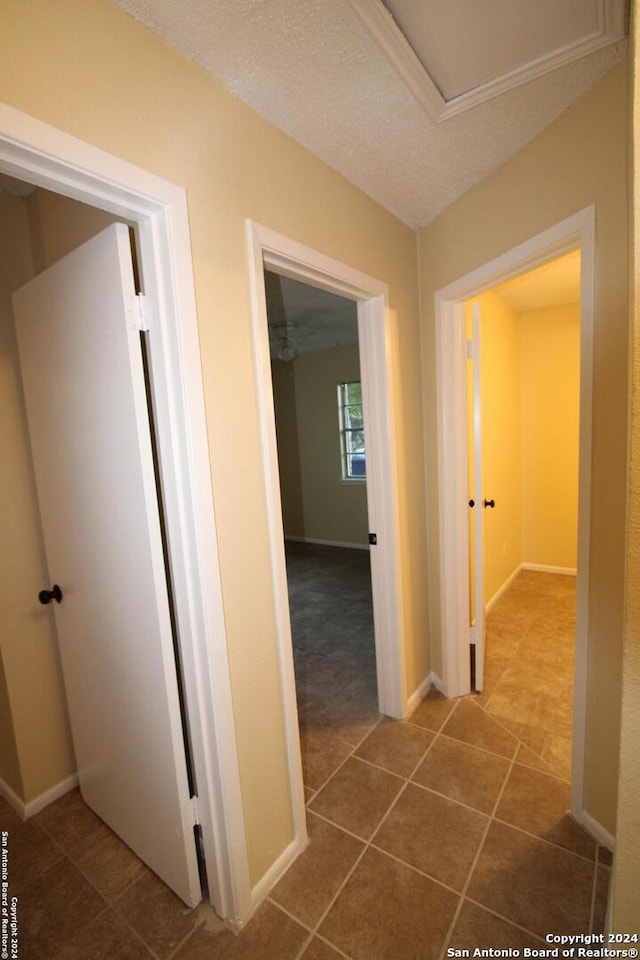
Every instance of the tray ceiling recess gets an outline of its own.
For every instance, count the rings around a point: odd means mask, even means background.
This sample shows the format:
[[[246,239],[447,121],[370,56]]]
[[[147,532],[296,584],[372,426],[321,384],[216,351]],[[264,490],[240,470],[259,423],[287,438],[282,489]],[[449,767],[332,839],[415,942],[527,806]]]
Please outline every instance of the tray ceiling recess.
[[[403,0],[348,0],[351,6],[432,121],[441,122],[534,79],[597,51],[624,41],[626,30],[626,0],[444,0],[431,0],[427,3]]]

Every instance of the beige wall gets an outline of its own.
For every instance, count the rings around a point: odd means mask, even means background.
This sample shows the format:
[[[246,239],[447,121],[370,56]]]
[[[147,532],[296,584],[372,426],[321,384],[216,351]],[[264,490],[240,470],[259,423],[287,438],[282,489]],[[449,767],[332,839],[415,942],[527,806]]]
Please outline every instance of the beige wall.
[[[2,632],[0,638],[4,682],[0,687],[0,713],[5,719],[9,713],[12,721],[6,728],[15,748],[6,755],[0,775],[20,799],[28,802],[54,784],[70,775],[75,768],[69,736],[64,695],[51,613],[37,603],[37,593],[48,583],[25,418],[10,293],[34,275],[25,201],[0,191],[0,428],[3,464],[0,473],[0,527],[2,534],[0,553],[0,608],[2,612]]]
[[[434,669],[440,670],[438,546],[435,366],[434,292],[541,231],[590,204],[596,204],[597,226],[591,543],[589,660],[588,664],[586,810],[611,832],[615,829],[618,764],[623,581],[625,541],[627,366],[627,70],[622,64],[493,175],[459,199],[420,234],[421,285],[423,321],[427,483],[429,509],[430,595],[434,633]]]
[[[28,197],[26,203],[33,259],[34,271],[37,275],[117,220],[114,215],[43,189],[38,189]]]
[[[285,536],[304,536],[303,498],[302,494],[296,401],[295,376],[293,363],[274,359],[271,363],[271,370],[276,428],[280,489],[284,532]]]
[[[528,312],[521,315],[522,379],[522,466],[523,488],[522,517],[522,561],[526,563],[576,569],[577,558],[580,371],[580,308],[578,304]]]
[[[295,422],[289,413],[277,405],[279,461],[281,465],[281,481],[285,514],[285,533],[290,536],[367,546],[368,523],[367,517],[366,482],[342,482],[337,397],[338,383],[360,379],[358,345],[314,352],[300,356],[290,365],[278,363],[279,377],[292,377],[295,408]],[[291,523],[299,503],[298,526]],[[297,450],[297,464],[287,452],[289,446],[292,454]],[[293,494],[291,503],[285,503],[285,490],[287,496]],[[279,397],[283,394],[281,385],[277,391]],[[283,464],[286,468],[286,477],[282,472]],[[289,427],[285,436],[282,428]],[[294,490],[296,479],[299,486]],[[292,435],[292,426],[297,432]]]
[[[391,343],[398,378],[393,399],[398,416],[398,448],[403,598],[408,688],[411,692],[429,671],[428,607],[424,587],[426,564],[420,370],[415,234],[289,138],[265,122],[194,65],[186,61],[107,0],[8,0],[3,7],[3,28],[0,34],[0,89],[6,103],[187,188],[208,433],[243,800],[252,882],[259,880],[292,839],[292,818],[288,802],[286,753],[279,674],[252,351],[245,218],[251,218],[388,283],[393,325]]]
[[[633,118],[632,169],[633,205],[632,209],[633,243],[631,259],[632,279],[632,309],[630,334],[631,361],[629,481],[627,525],[626,578],[620,771],[618,806],[618,830],[614,869],[614,888],[615,892],[612,929],[618,932],[637,933],[639,925],[640,883],[640,723],[640,154],[638,147],[640,132],[640,49],[636,21],[633,42],[633,70],[631,89],[633,93]]]

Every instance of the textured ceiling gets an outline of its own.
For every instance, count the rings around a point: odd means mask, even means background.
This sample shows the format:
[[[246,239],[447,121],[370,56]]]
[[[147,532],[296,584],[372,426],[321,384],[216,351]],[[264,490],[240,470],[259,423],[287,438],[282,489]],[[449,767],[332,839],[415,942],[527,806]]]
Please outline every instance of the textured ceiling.
[[[432,121],[351,5],[344,0],[116,0],[122,8],[219,79],[230,90],[413,228],[426,224],[457,197],[494,171],[611,69],[624,54],[624,42],[600,49],[438,124]],[[502,49],[511,40],[501,21],[495,23],[496,44]],[[469,25],[460,17],[460,32],[468,31]],[[534,5],[538,0],[520,0]]]
[[[358,344],[357,309],[355,302],[283,276],[265,270],[265,284],[270,340],[270,350],[272,358],[278,358],[282,352],[283,342],[286,338],[297,355],[301,355],[345,345]]]

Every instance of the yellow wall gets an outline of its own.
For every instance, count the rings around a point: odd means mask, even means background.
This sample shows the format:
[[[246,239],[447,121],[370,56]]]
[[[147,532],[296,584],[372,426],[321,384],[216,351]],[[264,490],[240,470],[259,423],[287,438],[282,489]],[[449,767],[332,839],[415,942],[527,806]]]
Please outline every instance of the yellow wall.
[[[637,21],[634,25],[632,90],[633,116],[632,171],[633,203],[632,211],[633,243],[631,254],[632,286],[632,307],[630,336],[631,362],[629,479],[627,524],[626,577],[620,770],[618,806],[618,831],[614,867],[614,904],[612,928],[615,932],[637,933],[639,928],[640,880],[640,710],[640,152],[638,148],[640,133],[640,48]]]
[[[301,525],[298,529],[284,527],[287,535],[352,544],[367,545],[368,524],[367,517],[366,482],[342,482],[337,392],[338,383],[360,379],[359,353],[357,345],[319,351],[298,357],[292,364],[294,379],[300,494],[302,508]]]
[[[186,61],[108,0],[8,0],[3,5],[3,28],[0,34],[0,88],[3,100],[12,106],[187,188],[208,432],[242,791],[252,882],[259,880],[292,839],[292,820],[288,802],[285,740],[280,698],[278,661],[252,352],[245,218],[249,217],[388,283],[394,320],[391,342],[398,378],[394,400],[399,414],[398,435],[403,610],[408,671],[407,688],[412,692],[430,670],[427,598],[423,587],[426,565],[420,363],[415,234],[308,152],[253,113],[195,65]]]
[[[2,534],[0,553],[0,607],[3,611],[0,644],[5,685],[0,686],[0,713],[5,719],[10,712],[12,723],[7,728],[7,741],[14,744],[13,752],[9,746],[0,775],[21,800],[29,801],[74,772],[75,766],[70,741],[55,635],[50,611],[37,604],[37,593],[48,583],[25,419],[10,293],[34,275],[25,201],[0,191],[0,434],[2,438],[2,469],[0,473],[0,527]]]
[[[496,504],[494,509],[482,507],[484,526],[484,591],[485,603],[490,601],[522,562],[522,459],[521,455],[522,433],[520,396],[521,392],[521,337],[519,315],[498,296],[490,291],[476,299],[480,306],[480,344],[483,488],[476,500],[493,499]]]
[[[577,304],[524,312],[515,311],[501,295],[490,291],[468,303],[468,337],[472,302],[480,304],[480,341],[483,485],[475,500],[495,499],[496,508],[484,510],[484,599],[488,605],[522,563],[575,570],[577,545],[580,308]],[[472,418],[469,422],[469,460],[473,460]]]
[[[523,495],[522,511],[523,529],[522,559],[524,563],[574,569],[577,565],[577,550],[580,371],[580,306],[576,304],[527,312],[521,315],[522,357],[522,461]]]
[[[596,298],[594,357],[594,387],[589,650],[587,708],[586,810],[612,832],[615,828],[619,738],[623,575],[625,538],[627,363],[627,70],[622,64],[494,174],[460,198],[420,233],[421,286],[423,321],[427,483],[429,508],[430,600],[432,608],[434,670],[441,670],[438,558],[439,519],[437,513],[438,466],[436,432],[434,292],[584,207],[597,205]]]

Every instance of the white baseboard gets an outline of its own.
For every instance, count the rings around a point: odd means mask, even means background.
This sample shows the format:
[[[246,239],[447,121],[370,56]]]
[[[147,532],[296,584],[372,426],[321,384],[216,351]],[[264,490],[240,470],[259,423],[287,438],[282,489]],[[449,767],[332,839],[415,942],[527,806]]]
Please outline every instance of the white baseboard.
[[[430,688],[435,682],[435,675],[432,671],[419,685],[416,689],[406,701],[404,716],[406,718],[415,710],[422,701]]]
[[[296,836],[253,888],[251,892],[251,902],[250,915],[242,919],[234,928],[236,932],[244,926],[298,856],[306,849],[309,843],[308,835]]]
[[[0,794],[19,815],[24,821],[40,812],[41,810],[78,786],[79,782],[77,774],[73,774],[30,801],[26,803],[18,796],[4,780],[0,779]]]
[[[615,839],[610,832],[605,829],[595,818],[585,811],[582,811],[582,814],[577,818],[581,824],[599,844],[607,848],[613,853],[615,848]]]
[[[540,564],[526,563],[522,563],[521,569],[531,571],[573,576],[577,576],[577,568],[564,567]]]
[[[494,594],[485,605],[485,613],[489,613],[491,609],[511,585],[523,567],[523,565],[518,565],[514,570],[507,578],[499,589]]]
[[[285,538],[285,542],[297,542],[314,544],[324,546],[328,546],[364,550],[369,550],[369,545],[367,544],[355,543],[320,539],[304,537],[292,536],[287,535]]]

